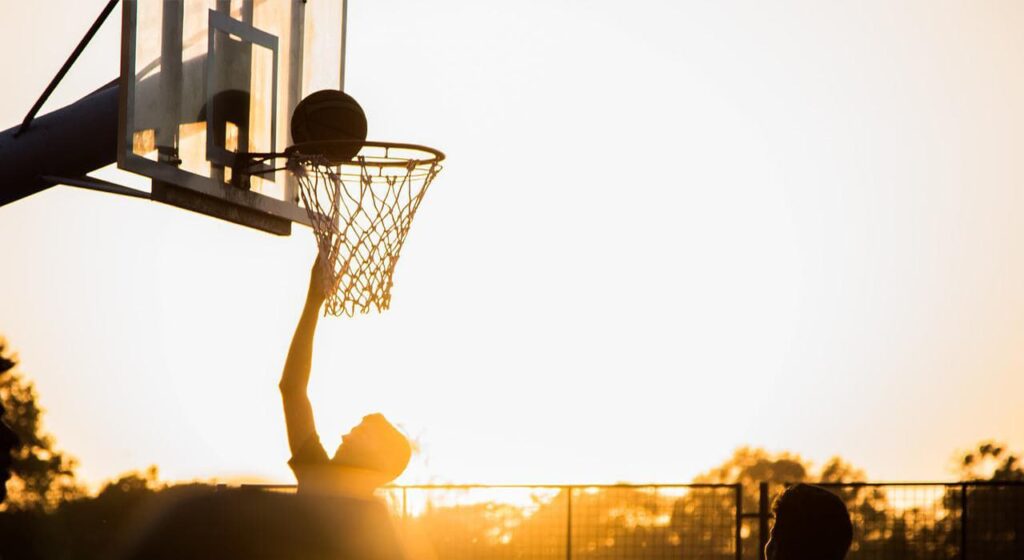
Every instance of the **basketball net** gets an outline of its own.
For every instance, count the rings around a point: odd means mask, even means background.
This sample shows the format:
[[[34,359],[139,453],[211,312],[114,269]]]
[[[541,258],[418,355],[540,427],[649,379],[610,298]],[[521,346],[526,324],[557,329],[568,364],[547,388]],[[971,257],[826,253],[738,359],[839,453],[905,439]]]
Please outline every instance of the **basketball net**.
[[[340,164],[333,163],[322,154],[293,153],[287,166],[298,182],[299,194],[312,224],[322,264],[320,272],[326,285],[325,314],[353,316],[357,311],[364,314],[375,308],[379,312],[389,308],[393,273],[412,221],[426,191],[441,168],[440,159],[423,152],[417,160],[415,147],[406,146],[411,153],[401,153],[401,144],[363,150],[354,160]]]

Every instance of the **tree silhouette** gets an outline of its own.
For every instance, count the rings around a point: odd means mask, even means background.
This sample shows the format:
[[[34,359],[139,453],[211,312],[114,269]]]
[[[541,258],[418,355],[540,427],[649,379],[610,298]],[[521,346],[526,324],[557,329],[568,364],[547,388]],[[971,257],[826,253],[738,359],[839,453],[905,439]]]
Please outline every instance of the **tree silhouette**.
[[[736,491],[734,487],[663,488],[623,486],[605,487],[449,490],[426,498],[426,506],[404,521],[424,536],[426,557],[442,560],[564,560],[570,547],[573,560],[643,560],[675,558],[733,559],[735,555]],[[864,483],[865,472],[836,456],[816,470],[798,454],[742,446],[721,464],[694,478],[694,484],[741,484],[743,511],[757,512],[760,482],[769,483],[769,500],[790,483],[820,482],[846,502],[856,531],[849,560],[956,559],[966,545],[970,556],[995,560],[1024,558],[1024,485],[998,485],[999,481],[1024,481],[1024,463],[1020,454],[995,441],[984,441],[956,457],[955,471],[962,480],[977,484],[881,486]],[[0,512],[0,558],[44,559],[61,558],[95,559],[108,557],[112,546],[136,516],[158,500],[190,487],[157,485],[156,469],[125,474],[104,486],[97,496],[86,497],[75,482],[74,460],[56,448],[53,437],[41,430],[42,411],[34,385],[16,370],[17,361],[0,339],[0,400],[8,410],[7,420],[25,445],[15,453],[10,506]],[[760,558],[757,519],[742,519],[742,558]]]
[[[1010,451],[1005,444],[989,440],[978,443],[975,448],[960,455],[957,461],[960,480],[979,480],[990,484],[971,486],[948,490],[943,500],[945,507],[966,517],[959,521],[967,525],[963,535],[950,535],[948,540],[956,542],[962,538],[973,556],[995,559],[1024,558],[1024,486],[1014,485],[1001,486],[993,483],[1024,481],[1024,465],[1019,454]]]
[[[169,503],[177,496],[202,492],[214,492],[215,486],[193,483],[170,486],[158,483],[156,466],[145,470],[125,473],[106,483],[95,496],[80,495],[60,503],[54,510],[24,509],[0,513],[0,558],[26,560],[72,559],[79,560],[102,560],[115,557],[114,552],[125,540],[154,507],[162,503]]]
[[[17,357],[6,352],[6,342],[0,339],[0,400],[6,410],[6,420],[21,441],[21,446],[13,452],[12,478],[8,483],[9,496],[7,501],[0,509],[52,511],[60,502],[69,500],[81,495],[82,491],[76,480],[74,470],[77,464],[72,457],[57,449],[52,435],[42,432],[43,409],[38,404],[38,395],[33,384],[16,370]]]
[[[810,463],[798,455],[790,452],[773,453],[761,448],[745,446],[735,450],[732,456],[721,464],[695,477],[694,483],[727,484],[743,484],[742,498],[743,508],[746,512],[756,513],[759,500],[759,482],[768,482],[772,493],[780,491],[786,483],[804,482],[808,477]],[[684,542],[695,540],[706,543],[711,539],[720,539],[721,530],[689,522],[695,517],[719,519],[734,515],[735,509],[735,497],[722,493],[693,493],[678,501],[673,512],[672,525]],[[759,558],[758,523],[756,519],[746,519],[743,523],[743,558]]]
[[[1024,481],[1024,465],[1019,454],[1009,451],[1006,445],[992,440],[987,440],[978,443],[975,448],[962,454],[958,459],[958,473],[961,480],[1016,481]]]

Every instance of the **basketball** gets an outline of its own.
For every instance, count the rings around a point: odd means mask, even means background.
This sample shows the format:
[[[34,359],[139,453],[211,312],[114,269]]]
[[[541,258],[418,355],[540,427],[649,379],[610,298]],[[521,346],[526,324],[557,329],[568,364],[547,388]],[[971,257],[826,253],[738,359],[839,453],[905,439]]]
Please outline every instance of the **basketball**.
[[[354,98],[339,90],[320,90],[306,97],[296,107],[291,118],[291,135],[295,143],[341,140],[354,141],[334,146],[325,151],[325,155],[333,161],[348,161],[354,158],[361,148],[367,134],[367,121],[364,111]]]

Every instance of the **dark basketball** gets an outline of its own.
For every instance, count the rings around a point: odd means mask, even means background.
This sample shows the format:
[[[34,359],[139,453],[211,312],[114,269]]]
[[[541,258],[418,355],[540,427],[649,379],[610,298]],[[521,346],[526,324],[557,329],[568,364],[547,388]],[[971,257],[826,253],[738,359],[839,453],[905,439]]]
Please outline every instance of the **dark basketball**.
[[[339,90],[320,90],[306,97],[296,107],[291,118],[291,132],[293,140],[296,144],[338,140],[351,141],[332,146],[325,153],[332,161],[349,161],[360,151],[367,134],[367,121],[364,111],[352,97]]]

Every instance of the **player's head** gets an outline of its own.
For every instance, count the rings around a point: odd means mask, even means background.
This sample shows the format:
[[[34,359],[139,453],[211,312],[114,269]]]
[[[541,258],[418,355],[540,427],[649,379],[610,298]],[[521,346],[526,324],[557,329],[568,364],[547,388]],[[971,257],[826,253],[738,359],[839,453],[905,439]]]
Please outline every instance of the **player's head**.
[[[373,473],[378,484],[384,484],[397,478],[405,469],[411,456],[411,447],[405,436],[380,414],[372,414],[364,417],[362,422],[341,438],[342,442],[338,447],[332,460],[336,464]]]
[[[5,423],[4,418],[5,409],[0,403],[0,503],[2,503],[6,497],[6,481],[11,477],[12,453],[15,447],[20,443],[14,431]]]
[[[775,522],[765,549],[766,560],[841,560],[845,558],[852,539],[852,527],[849,514],[845,505],[836,495],[820,487],[803,484],[798,484],[789,488],[778,497],[773,506]]]

